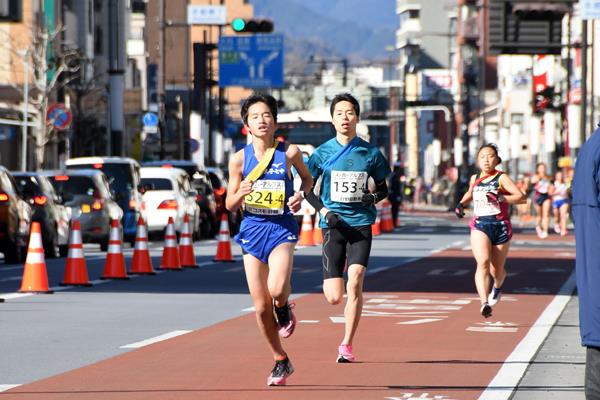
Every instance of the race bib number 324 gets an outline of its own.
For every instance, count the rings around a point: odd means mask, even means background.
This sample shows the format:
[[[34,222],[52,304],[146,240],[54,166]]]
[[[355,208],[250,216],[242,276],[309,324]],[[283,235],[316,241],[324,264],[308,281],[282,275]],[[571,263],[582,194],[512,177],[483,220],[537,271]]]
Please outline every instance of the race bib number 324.
[[[330,189],[332,201],[347,203],[352,202],[360,202],[364,193],[367,189],[367,180],[368,176],[366,172],[348,171],[331,171],[331,184]]]
[[[253,183],[253,192],[245,196],[245,210],[255,214],[264,215],[280,215],[284,213],[285,182],[282,180],[259,180]]]

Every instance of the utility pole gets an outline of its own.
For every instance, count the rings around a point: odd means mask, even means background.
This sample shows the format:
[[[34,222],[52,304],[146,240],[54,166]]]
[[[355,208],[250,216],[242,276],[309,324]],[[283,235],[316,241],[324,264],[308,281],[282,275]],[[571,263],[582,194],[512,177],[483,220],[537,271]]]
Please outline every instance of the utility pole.
[[[108,12],[110,32],[109,33],[109,70],[110,122],[111,150],[111,154],[119,156],[123,155],[123,131],[124,123],[123,106],[125,55],[124,41],[124,34],[125,28],[124,17],[126,9],[124,0],[109,0],[109,8]]]
[[[159,0],[159,36],[158,51],[160,62],[160,66],[158,76],[158,94],[157,98],[158,106],[159,126],[160,136],[160,158],[161,160],[165,159],[166,130],[165,115],[165,84],[166,74],[165,67],[166,69],[165,54],[165,21],[166,7],[165,0]]]

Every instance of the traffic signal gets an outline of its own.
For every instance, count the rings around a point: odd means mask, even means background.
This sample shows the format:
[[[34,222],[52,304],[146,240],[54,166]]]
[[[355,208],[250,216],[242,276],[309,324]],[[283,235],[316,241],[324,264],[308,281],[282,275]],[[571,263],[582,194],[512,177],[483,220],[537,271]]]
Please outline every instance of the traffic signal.
[[[231,26],[234,32],[239,33],[269,33],[273,31],[273,21],[266,19],[250,19],[236,18],[231,22]]]

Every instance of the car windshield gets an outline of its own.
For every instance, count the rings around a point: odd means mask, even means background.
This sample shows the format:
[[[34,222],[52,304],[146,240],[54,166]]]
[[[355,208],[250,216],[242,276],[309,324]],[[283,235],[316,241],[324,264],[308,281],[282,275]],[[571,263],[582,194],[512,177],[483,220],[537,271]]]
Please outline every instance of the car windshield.
[[[52,177],[49,178],[57,193],[74,195],[80,195],[93,196],[97,193],[95,185],[91,177],[72,176],[68,177],[64,176]]]
[[[171,180],[163,178],[142,178],[141,181],[142,185],[145,189],[149,191],[164,190],[173,190],[173,186]]]
[[[14,176],[16,183],[18,194],[23,198],[27,199],[33,196],[38,196],[43,194],[35,178],[31,176]]]
[[[67,167],[70,169],[87,169],[92,168],[101,169],[108,178],[110,183],[111,189],[120,192],[131,190],[133,187],[133,178],[130,165],[125,163],[104,163],[102,164],[91,164],[71,165]]]

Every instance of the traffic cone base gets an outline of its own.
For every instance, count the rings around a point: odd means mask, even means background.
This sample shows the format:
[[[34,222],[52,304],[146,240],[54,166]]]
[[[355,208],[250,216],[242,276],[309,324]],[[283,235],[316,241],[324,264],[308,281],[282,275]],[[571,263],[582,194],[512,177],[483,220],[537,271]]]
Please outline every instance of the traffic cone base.
[[[215,257],[212,261],[219,262],[234,262],[232,254],[230,238],[230,234],[228,222],[228,215],[225,211],[223,214],[222,212],[217,251]]]
[[[179,253],[181,266],[185,268],[196,268],[200,267],[196,264],[196,258],[194,253],[193,242],[190,226],[189,216],[186,214],[184,217],[183,227],[180,239],[179,248]]]
[[[135,246],[132,261],[130,273],[132,274],[145,275],[155,275],[151,258],[148,247],[148,237],[144,219],[140,216],[138,220],[135,242]]]
[[[162,258],[160,268],[164,270],[181,271],[183,270],[181,266],[177,242],[177,239],[175,231],[173,218],[169,217],[165,235],[165,244],[163,250]]]
[[[31,231],[27,255],[23,274],[21,287],[19,293],[31,293],[50,294],[54,292],[49,288],[47,270],[44,255],[44,251],[42,242],[41,229],[39,222],[33,222],[31,226]]]
[[[83,286],[88,287],[92,286],[89,280],[83,248],[80,224],[79,220],[73,220],[70,230],[69,237],[68,252],[67,261],[64,274],[63,282],[60,283],[61,286]]]

